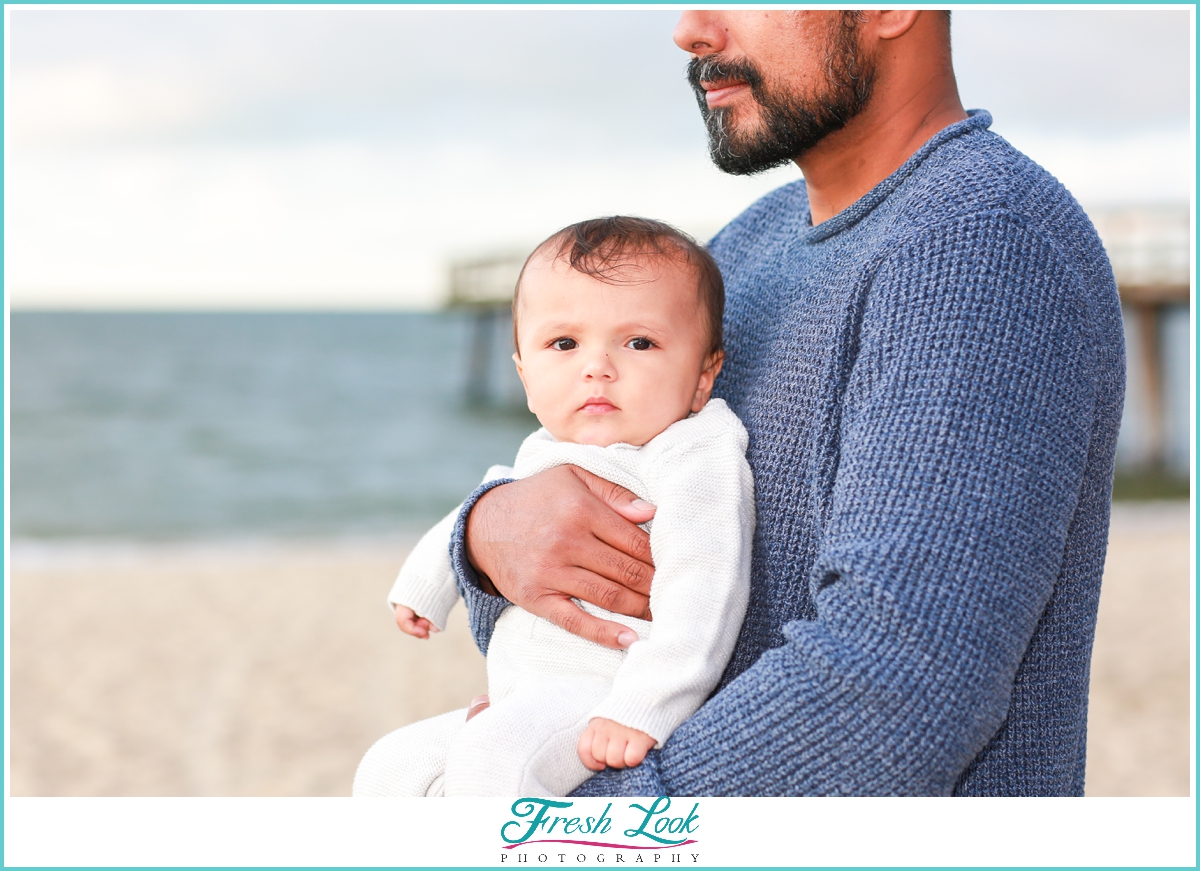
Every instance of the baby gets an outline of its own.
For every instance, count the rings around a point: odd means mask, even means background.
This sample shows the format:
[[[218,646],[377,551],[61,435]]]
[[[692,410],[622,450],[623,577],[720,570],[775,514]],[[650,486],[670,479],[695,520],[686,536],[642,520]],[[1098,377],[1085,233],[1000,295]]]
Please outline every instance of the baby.
[[[524,441],[513,468],[493,467],[485,479],[524,477],[558,465],[573,464],[626,488],[657,507],[647,529],[656,570],[649,596],[653,622],[617,615],[583,601],[577,603],[588,613],[629,626],[638,638],[625,651],[601,647],[512,605],[496,622],[487,657],[490,706],[468,722],[462,709],[410,725],[385,736],[368,751],[355,776],[354,795],[433,795],[560,796],[569,794],[596,769],[637,765],[704,702],[716,686],[733,650],[747,604],[754,503],[745,429],[721,399],[708,399],[723,360],[721,325],[724,295],[720,273],[710,255],[687,236],[661,222],[615,216],[566,227],[538,246],[524,265],[513,301],[515,363],[531,409],[544,427]],[[457,508],[422,538],[403,567],[389,597],[402,631],[421,638],[441,628],[458,595],[448,553]]]

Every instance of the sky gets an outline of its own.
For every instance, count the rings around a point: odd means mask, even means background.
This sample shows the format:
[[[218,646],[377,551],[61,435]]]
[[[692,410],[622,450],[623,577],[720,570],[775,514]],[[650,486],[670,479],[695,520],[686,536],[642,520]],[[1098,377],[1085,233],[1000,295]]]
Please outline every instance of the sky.
[[[793,166],[751,178],[725,177],[710,165],[696,104],[682,76],[687,57],[670,39],[679,12],[665,9],[327,8],[7,8],[5,284],[13,308],[387,309],[436,307],[444,297],[450,260],[526,250],[563,225],[598,214],[629,213],[661,217],[705,239],[763,193],[800,176]],[[1089,210],[1131,203],[1188,201],[1194,188],[1192,14],[1184,9],[983,9],[955,10],[951,35],[963,104],[991,111],[996,131],[1055,173]]]

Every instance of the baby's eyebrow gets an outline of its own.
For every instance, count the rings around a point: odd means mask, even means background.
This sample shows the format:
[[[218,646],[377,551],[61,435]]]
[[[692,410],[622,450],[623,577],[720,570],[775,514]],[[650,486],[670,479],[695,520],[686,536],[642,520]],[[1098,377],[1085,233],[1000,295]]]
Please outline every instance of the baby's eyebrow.
[[[561,334],[577,332],[582,328],[582,324],[578,322],[557,322],[552,323],[536,325],[536,330],[539,335],[553,334],[557,335]]]
[[[670,326],[664,323],[639,321],[621,323],[616,325],[612,328],[614,332],[624,334],[650,334],[662,336],[670,336],[673,331]],[[536,334],[540,336],[570,334],[579,332],[591,326],[582,322],[569,322],[562,321],[536,325]]]
[[[673,332],[667,323],[645,322],[631,322],[618,325],[616,329],[620,332],[631,333],[645,333],[659,335],[668,336]]]

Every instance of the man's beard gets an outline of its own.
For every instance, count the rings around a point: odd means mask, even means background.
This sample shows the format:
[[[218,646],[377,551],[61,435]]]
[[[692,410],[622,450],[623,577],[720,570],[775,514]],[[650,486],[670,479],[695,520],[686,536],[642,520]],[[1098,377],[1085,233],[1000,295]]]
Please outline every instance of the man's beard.
[[[721,171],[737,175],[756,174],[787,163],[801,156],[828,135],[838,130],[863,110],[871,95],[875,70],[870,58],[859,58],[854,21],[844,18],[832,26],[824,60],[825,89],[807,97],[788,92],[783,84],[775,80],[767,82],[757,67],[747,59],[723,59],[717,54],[694,58],[689,64],[687,75],[696,95],[708,133],[711,158]],[[760,124],[755,130],[737,129],[732,121],[730,107],[709,109],[701,81],[737,80],[745,82],[759,107]]]

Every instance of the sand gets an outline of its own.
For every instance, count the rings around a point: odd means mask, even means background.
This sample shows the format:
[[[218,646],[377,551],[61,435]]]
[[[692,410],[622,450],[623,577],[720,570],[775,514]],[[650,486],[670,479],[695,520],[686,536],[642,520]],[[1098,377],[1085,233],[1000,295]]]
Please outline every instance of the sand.
[[[410,542],[344,542],[303,545],[166,545],[136,548],[15,546],[10,564],[11,795],[20,796],[347,796],[358,759],[377,737],[405,723],[465,704],[485,687],[484,661],[470,640],[461,606],[455,610],[446,632],[426,643],[400,635],[383,600]],[[1087,793],[1091,795],[1187,795],[1190,787],[1189,732],[1189,539],[1186,506],[1154,506],[1115,512],[1093,664]]]

